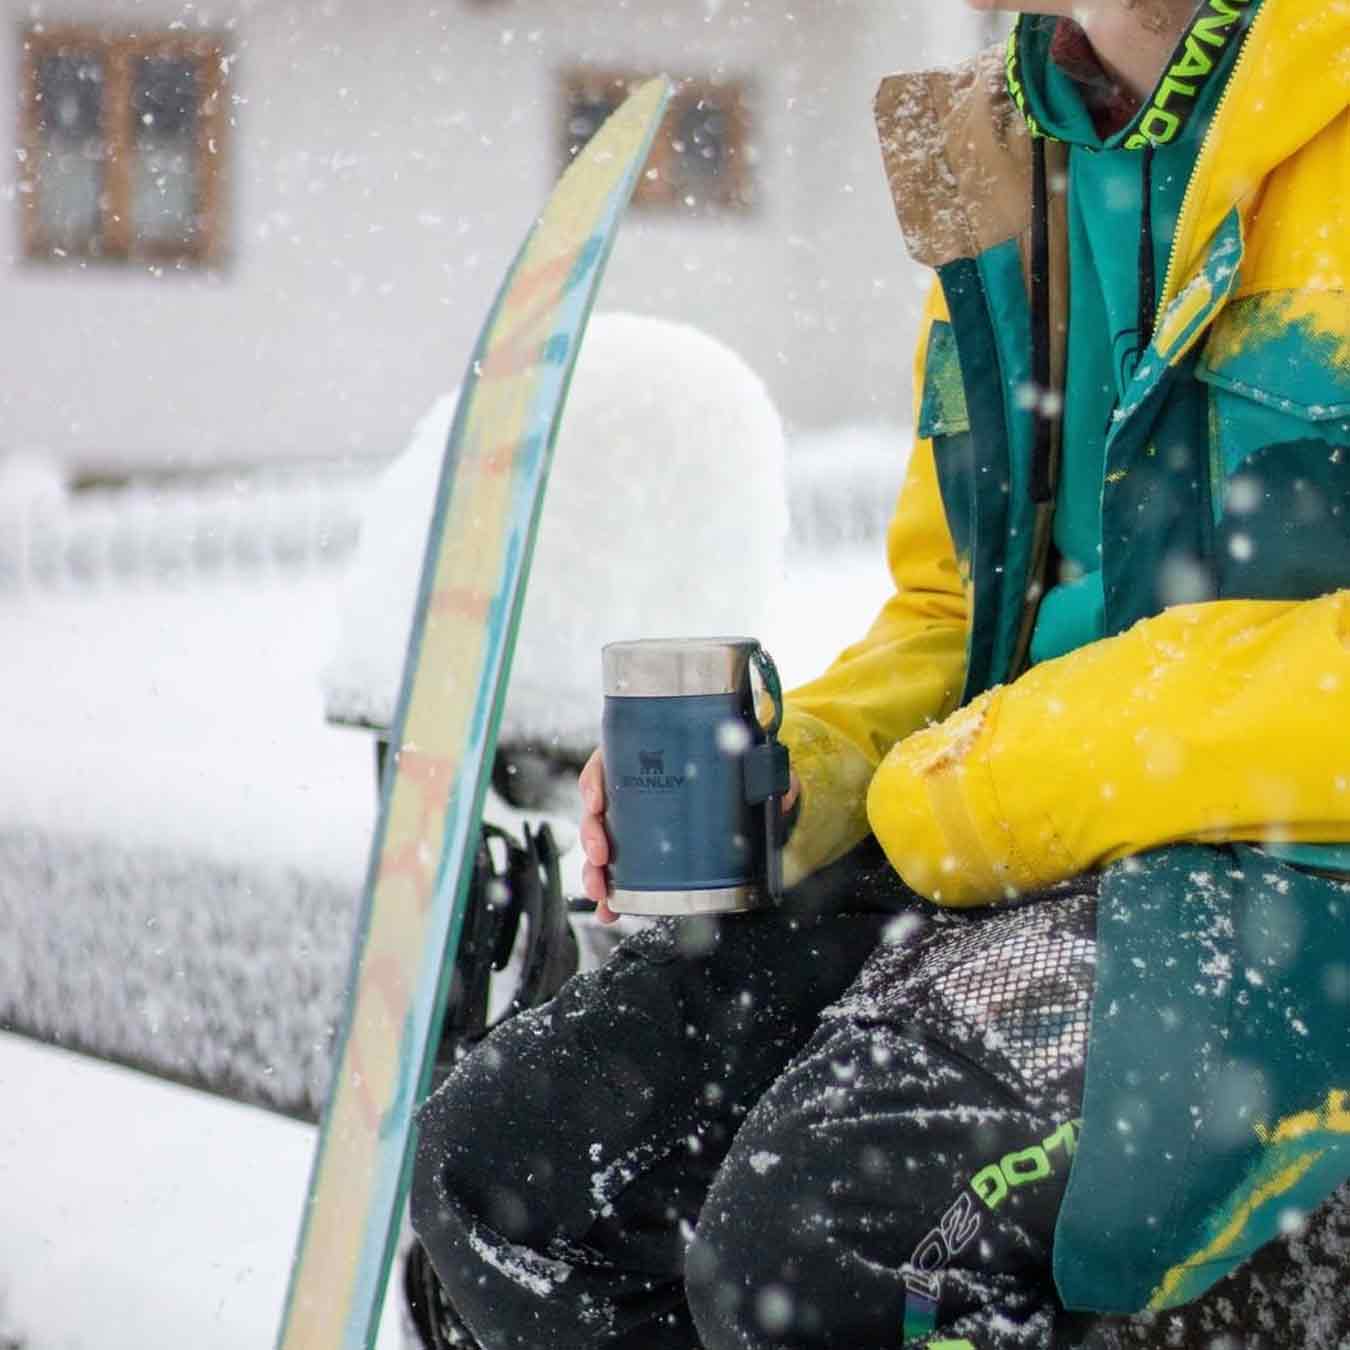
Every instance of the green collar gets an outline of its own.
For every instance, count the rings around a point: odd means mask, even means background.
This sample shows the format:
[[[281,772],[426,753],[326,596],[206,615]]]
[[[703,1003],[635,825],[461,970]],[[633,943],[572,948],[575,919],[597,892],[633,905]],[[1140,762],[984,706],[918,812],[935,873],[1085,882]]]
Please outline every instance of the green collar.
[[[1009,38],[1007,49],[1007,85],[1033,136],[1103,149],[1156,147],[1174,142],[1185,128],[1211,81],[1231,66],[1225,58],[1240,42],[1262,0],[1205,0],[1179,39],[1163,76],[1131,123],[1106,141],[1098,136],[1075,85],[1049,56],[1057,17],[1021,14]]]

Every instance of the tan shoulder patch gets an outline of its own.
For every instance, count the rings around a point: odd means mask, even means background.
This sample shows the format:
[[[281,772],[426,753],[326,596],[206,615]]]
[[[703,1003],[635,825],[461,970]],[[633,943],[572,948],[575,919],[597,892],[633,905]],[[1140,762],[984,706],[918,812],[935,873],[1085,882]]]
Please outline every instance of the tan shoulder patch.
[[[915,260],[933,267],[976,254],[1027,232],[1030,218],[1030,135],[1007,91],[1002,47],[994,47],[954,69],[895,75],[882,81],[874,105],[886,174],[907,246]]]

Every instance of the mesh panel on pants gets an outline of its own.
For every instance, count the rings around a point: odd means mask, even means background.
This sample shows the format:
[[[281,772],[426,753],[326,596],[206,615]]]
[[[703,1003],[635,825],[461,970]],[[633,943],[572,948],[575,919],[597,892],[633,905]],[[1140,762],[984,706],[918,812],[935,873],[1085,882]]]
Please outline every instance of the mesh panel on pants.
[[[1035,1098],[1052,1091],[1085,1064],[1094,981],[1096,896],[1080,882],[1075,890],[1051,893],[1005,911],[935,916],[915,936],[901,928],[900,940],[876,955],[852,993],[829,1014],[925,1026],[948,1042],[979,1046],[978,1058],[1006,1064]]]

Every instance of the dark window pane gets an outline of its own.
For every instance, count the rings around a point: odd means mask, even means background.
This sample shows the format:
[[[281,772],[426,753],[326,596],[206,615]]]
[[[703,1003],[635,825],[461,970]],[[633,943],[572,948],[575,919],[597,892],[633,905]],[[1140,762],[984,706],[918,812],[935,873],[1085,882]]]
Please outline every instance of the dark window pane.
[[[96,54],[62,51],[42,58],[38,64],[35,115],[38,145],[35,169],[39,236],[48,249],[87,253],[97,248],[100,231],[100,200],[103,183],[102,105],[105,87],[103,62]]]
[[[131,110],[134,151],[131,218],[136,241],[161,246],[188,246],[197,227],[198,169],[197,154],[198,72],[191,58],[147,56],[138,58],[133,65]]]
[[[158,138],[188,138],[194,135],[198,103],[196,63],[191,59],[182,57],[146,56],[136,60],[132,92],[132,106],[138,135],[143,132]]]
[[[577,95],[572,98],[568,108],[567,137],[567,151],[569,158],[573,157],[586,145],[621,102],[621,98],[589,97]]]
[[[49,140],[58,139],[83,143],[99,136],[104,79],[103,64],[94,53],[62,53],[45,56],[39,64],[37,119],[40,133]]]
[[[705,180],[717,178],[725,168],[729,152],[729,119],[719,106],[709,100],[701,100],[686,109],[679,119],[674,138],[674,147],[679,157],[679,173],[685,186],[693,186]]]

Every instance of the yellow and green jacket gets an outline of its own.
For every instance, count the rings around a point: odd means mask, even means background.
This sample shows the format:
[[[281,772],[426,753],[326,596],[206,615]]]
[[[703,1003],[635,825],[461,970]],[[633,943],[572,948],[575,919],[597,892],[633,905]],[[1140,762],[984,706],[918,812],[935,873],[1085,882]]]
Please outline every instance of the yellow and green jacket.
[[[1229,71],[1181,201],[1151,333],[1110,419],[1101,484],[1102,637],[1055,659],[1029,664],[1039,600],[1050,585],[1060,446],[1055,403],[1071,342],[1064,147],[1045,137],[1004,52],[991,52],[955,71],[897,76],[883,82],[876,105],[886,169],[910,254],[937,271],[915,358],[917,439],[887,541],[894,593],[864,637],[789,699],[784,731],[804,793],[786,864],[790,881],[839,857],[873,832],[906,883],[936,904],[997,905],[1087,871],[1101,872],[1099,979],[1081,1140],[1056,1244],[1056,1277],[1068,1306],[1124,1311],[1191,1299],[1277,1231],[1281,1215],[1316,1204],[1350,1173],[1350,888],[1341,869],[1350,834],[1350,2],[1333,0],[1207,0],[1133,134],[1157,138],[1222,43],[1234,42]]]

